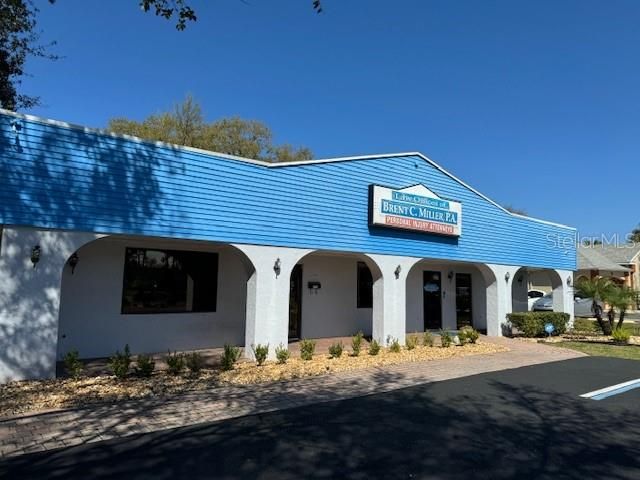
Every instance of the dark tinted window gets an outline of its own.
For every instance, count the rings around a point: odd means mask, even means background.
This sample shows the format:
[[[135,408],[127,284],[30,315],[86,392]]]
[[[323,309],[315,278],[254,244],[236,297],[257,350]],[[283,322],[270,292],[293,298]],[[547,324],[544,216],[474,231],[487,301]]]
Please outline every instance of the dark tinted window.
[[[363,262],[357,262],[357,308],[372,308],[373,298],[373,280],[371,272],[367,265]]]
[[[122,313],[128,314],[147,313],[215,312],[216,308],[217,290],[218,254],[203,252],[126,248],[122,305]]]

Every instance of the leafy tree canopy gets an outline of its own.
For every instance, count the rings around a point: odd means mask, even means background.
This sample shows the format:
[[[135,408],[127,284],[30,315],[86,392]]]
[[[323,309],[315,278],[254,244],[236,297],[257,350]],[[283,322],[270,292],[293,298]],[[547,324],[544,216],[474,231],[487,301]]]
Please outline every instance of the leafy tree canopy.
[[[313,152],[307,148],[296,148],[288,144],[277,145],[273,143],[273,134],[268,126],[258,120],[246,120],[236,117],[224,118],[208,123],[203,118],[201,107],[190,95],[183,102],[176,105],[172,111],[154,114],[139,122],[125,118],[114,118],[109,121],[107,128],[115,133],[133,135],[147,140],[160,141],[193,147],[211,151],[266,161],[299,161],[313,159]]]
[[[639,225],[631,231],[629,237],[629,242],[640,242],[640,225]]]
[[[526,210],[517,208],[511,205],[506,205],[508,206],[503,207],[507,210],[512,213],[520,215],[527,216],[528,214]]]
[[[596,246],[601,245],[604,243],[602,241],[594,238],[586,238],[588,239],[584,239],[582,243],[585,246]]]
[[[187,25],[187,21],[197,21],[196,13],[186,0],[140,0],[140,5],[144,12],[154,11],[156,15],[164,18],[168,20],[176,17],[176,28],[183,31]],[[318,13],[323,12],[321,0],[312,0],[313,9]]]
[[[52,59],[57,59],[55,55],[49,53],[47,48],[54,44],[43,45],[39,43],[40,39],[39,33],[36,29],[36,15],[38,11],[31,0],[0,0],[0,107],[11,110],[15,110],[19,108],[29,108],[39,103],[39,97],[26,95],[18,92],[24,74],[24,65],[27,57],[36,57]]]

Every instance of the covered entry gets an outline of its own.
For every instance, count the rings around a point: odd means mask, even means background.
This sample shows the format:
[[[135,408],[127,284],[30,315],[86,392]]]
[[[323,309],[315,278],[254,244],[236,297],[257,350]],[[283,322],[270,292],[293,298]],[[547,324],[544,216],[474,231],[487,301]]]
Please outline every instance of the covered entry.
[[[85,244],[70,257],[62,272],[62,286],[57,348],[58,359],[71,350],[77,350],[82,358],[108,357],[128,343],[133,353],[148,353],[221,347],[226,343],[237,345],[244,345],[247,281],[254,266],[244,254],[229,244],[117,236],[110,236]]]
[[[333,253],[318,251],[304,256],[293,268],[290,276],[288,337],[290,341],[302,338],[317,338],[350,336],[361,330],[366,336],[372,334],[374,284],[382,279],[381,271],[373,260],[365,255]]]
[[[487,330],[487,286],[495,280],[487,267],[481,264],[455,263],[444,263],[431,260],[422,260],[414,265],[407,276],[406,333],[443,329],[458,329],[468,325],[480,330]]]

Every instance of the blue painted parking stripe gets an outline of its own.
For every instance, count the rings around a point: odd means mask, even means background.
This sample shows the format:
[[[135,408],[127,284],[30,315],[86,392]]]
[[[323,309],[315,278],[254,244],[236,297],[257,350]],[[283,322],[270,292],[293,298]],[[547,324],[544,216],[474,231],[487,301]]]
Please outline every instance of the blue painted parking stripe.
[[[590,392],[580,395],[581,397],[590,399],[595,400],[601,400],[608,397],[619,394],[623,393],[636,388],[640,388],[640,379],[636,379],[625,382]]]

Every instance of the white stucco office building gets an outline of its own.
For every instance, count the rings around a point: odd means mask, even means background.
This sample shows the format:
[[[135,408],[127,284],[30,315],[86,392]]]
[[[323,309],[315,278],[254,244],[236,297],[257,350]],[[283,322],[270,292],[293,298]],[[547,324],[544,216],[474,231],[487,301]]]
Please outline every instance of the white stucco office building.
[[[0,113],[0,381],[54,376],[56,361],[70,350],[78,350],[82,358],[105,357],[128,343],[134,353],[219,347],[226,343],[284,345],[292,339],[351,335],[360,330],[384,343],[391,337],[404,341],[405,333],[430,329],[453,329],[469,324],[492,335],[500,335],[508,312],[526,308],[527,276],[532,272],[547,271],[554,291],[555,310],[573,313],[572,274],[576,264],[575,231],[569,227],[510,213],[420,153],[381,155],[284,164],[273,164],[116,135],[54,121],[4,112]]]

